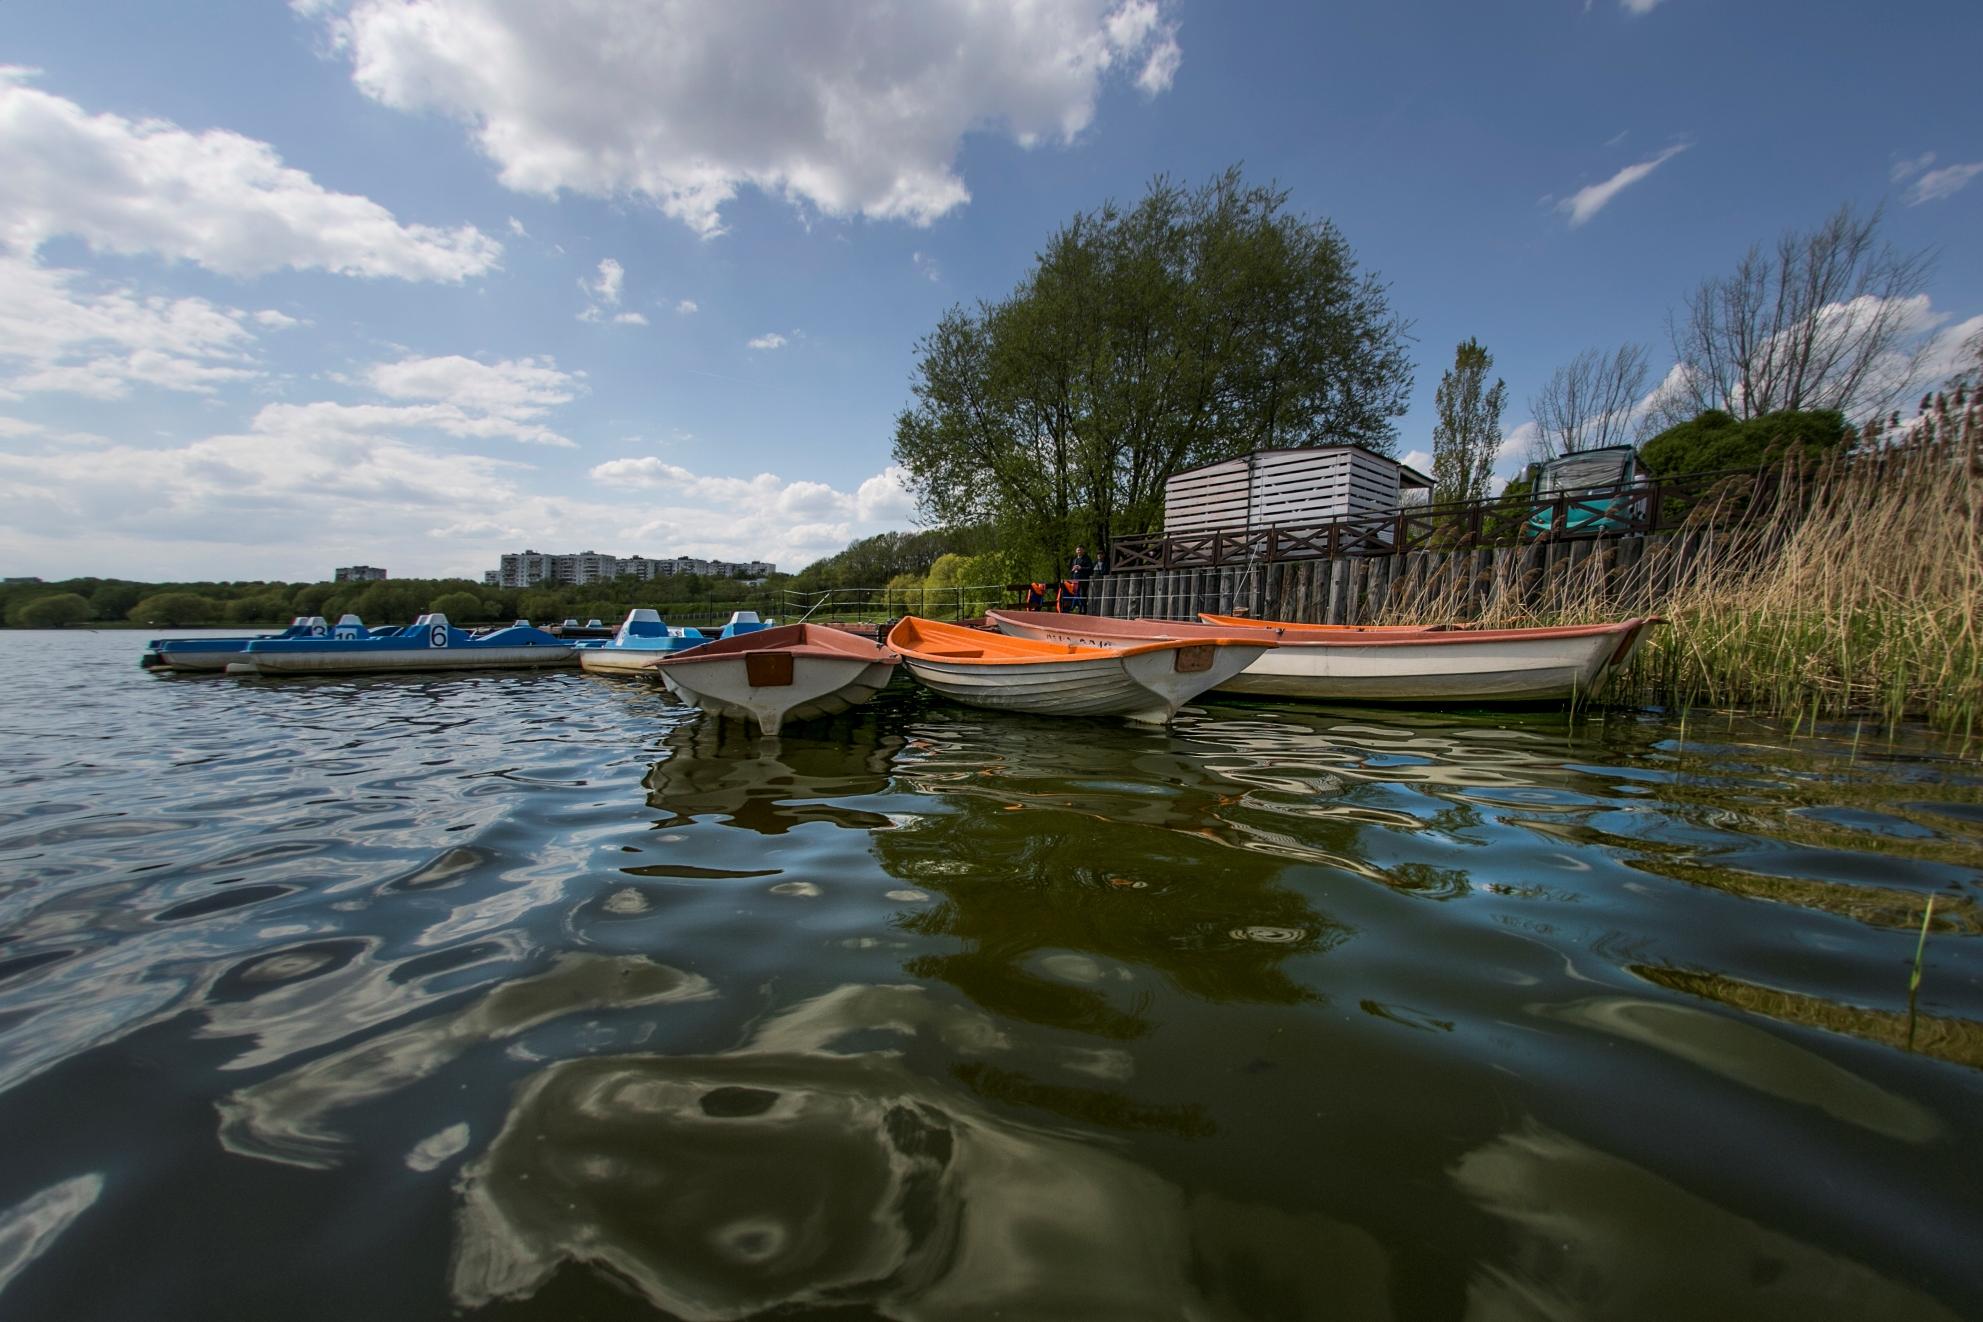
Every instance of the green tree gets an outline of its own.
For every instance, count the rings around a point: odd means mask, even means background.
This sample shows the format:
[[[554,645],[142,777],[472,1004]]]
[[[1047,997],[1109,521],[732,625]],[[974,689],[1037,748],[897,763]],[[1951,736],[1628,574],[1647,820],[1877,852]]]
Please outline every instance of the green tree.
[[[139,584],[126,582],[110,581],[99,586],[89,597],[93,618],[104,620],[120,620],[126,618],[130,609],[143,597],[143,587]]]
[[[1663,477],[1688,473],[1751,469],[1796,456],[1807,460],[1820,458],[1843,445],[1849,433],[1842,414],[1828,410],[1774,413],[1742,421],[1723,411],[1708,410],[1689,421],[1666,429],[1643,444],[1640,455],[1648,467]]]
[[[60,593],[36,598],[20,607],[17,613],[19,624],[29,628],[61,628],[93,619],[93,610],[89,600],[77,593]]]
[[[1474,338],[1457,345],[1454,366],[1444,373],[1435,396],[1436,420],[1433,437],[1433,474],[1437,501],[1472,501],[1485,499],[1494,462],[1502,441],[1501,417],[1505,407],[1506,383],[1498,379],[1490,389],[1485,384],[1494,359]]]
[[[460,591],[441,594],[431,599],[428,607],[429,611],[446,615],[451,623],[470,622],[482,622],[492,617],[486,612],[482,598],[473,592]]]
[[[1384,286],[1358,267],[1346,241],[1330,222],[1289,213],[1285,191],[1246,185],[1235,168],[1194,191],[1160,177],[1130,211],[1111,204],[1076,216],[1052,236],[1019,287],[1002,302],[952,308],[919,343],[912,404],[898,416],[894,449],[926,518],[942,526],[992,525],[1041,565],[1058,565],[1074,543],[1105,547],[1114,536],[1151,529],[1161,520],[1164,482],[1175,471],[1259,449],[1354,440],[1388,452],[1410,385],[1405,324],[1390,311]]]
[[[220,604],[204,595],[185,591],[166,591],[143,598],[128,612],[128,619],[144,624],[171,627],[185,627],[212,624],[221,620],[224,612]]]

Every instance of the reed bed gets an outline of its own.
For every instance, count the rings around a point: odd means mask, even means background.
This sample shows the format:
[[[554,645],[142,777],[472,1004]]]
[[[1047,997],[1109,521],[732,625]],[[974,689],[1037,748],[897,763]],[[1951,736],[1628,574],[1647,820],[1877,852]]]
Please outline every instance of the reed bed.
[[[1609,700],[1686,709],[1702,706],[1752,709],[1798,721],[1872,716],[1889,725],[1915,717],[1968,738],[1983,731],[1983,426],[1969,426],[1873,452],[1836,457],[1812,469],[1787,466],[1764,481],[1738,484],[1694,510],[1681,526],[1627,567],[1604,545],[1575,565],[1544,573],[1529,555],[1486,574],[1448,574],[1385,602],[1387,620],[1460,619],[1500,626],[1562,623],[1654,612],[1667,620],[1607,691]]]

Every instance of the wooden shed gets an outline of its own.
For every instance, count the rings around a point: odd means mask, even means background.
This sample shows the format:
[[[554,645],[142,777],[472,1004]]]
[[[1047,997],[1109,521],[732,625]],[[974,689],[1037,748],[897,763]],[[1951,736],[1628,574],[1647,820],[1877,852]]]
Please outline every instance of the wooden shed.
[[[1170,535],[1225,529],[1245,529],[1319,524],[1351,516],[1391,511],[1403,504],[1407,492],[1431,491],[1433,480],[1397,461],[1354,445],[1265,450],[1174,474],[1166,482],[1164,533]]]

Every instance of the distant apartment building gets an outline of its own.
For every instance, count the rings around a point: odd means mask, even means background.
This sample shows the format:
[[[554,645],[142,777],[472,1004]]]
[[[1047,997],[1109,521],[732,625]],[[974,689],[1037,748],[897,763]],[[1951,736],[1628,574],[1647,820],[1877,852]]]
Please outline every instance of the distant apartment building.
[[[641,556],[621,557],[589,550],[573,554],[546,554],[527,549],[519,553],[502,554],[499,568],[484,575],[485,584],[509,588],[523,588],[545,583],[560,585],[585,585],[628,578],[643,581],[690,574],[711,577],[761,579],[775,572],[775,564],[760,561],[730,562],[682,557],[654,559]]]
[[[334,568],[333,581],[339,583],[385,581],[388,577],[387,569],[362,565]]]

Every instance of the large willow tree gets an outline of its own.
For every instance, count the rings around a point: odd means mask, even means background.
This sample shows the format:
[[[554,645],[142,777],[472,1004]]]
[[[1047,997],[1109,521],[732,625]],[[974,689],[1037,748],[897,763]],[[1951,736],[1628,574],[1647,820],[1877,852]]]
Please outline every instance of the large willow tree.
[[[1104,548],[1111,537],[1153,529],[1161,522],[1164,480],[1176,471],[1259,449],[1354,441],[1388,452],[1411,385],[1405,323],[1391,312],[1382,283],[1362,272],[1334,224],[1289,213],[1285,191],[1244,185],[1236,168],[1194,191],[1160,178],[1130,211],[1112,204],[1076,216],[1052,236],[1023,283],[1004,301],[952,308],[919,344],[912,403],[898,418],[894,454],[907,471],[925,517],[941,524],[989,524],[1042,565],[1054,563],[1075,543]]]

